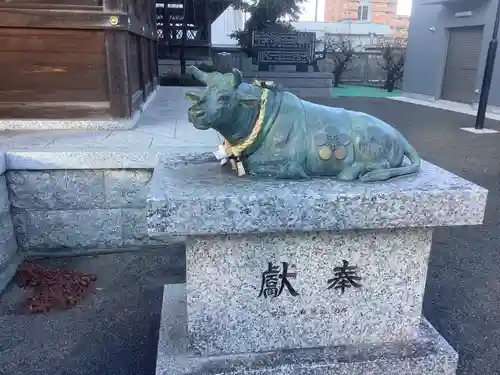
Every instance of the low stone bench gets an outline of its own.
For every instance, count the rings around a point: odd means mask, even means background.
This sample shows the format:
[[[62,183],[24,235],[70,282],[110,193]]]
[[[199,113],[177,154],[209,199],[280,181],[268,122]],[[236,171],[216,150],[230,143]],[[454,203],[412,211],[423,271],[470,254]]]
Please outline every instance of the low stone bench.
[[[456,370],[457,354],[421,314],[433,228],[440,226],[478,225],[482,223],[487,195],[486,190],[426,162],[418,175],[379,183],[346,183],[328,179],[316,179],[309,181],[282,181],[236,177],[207,158],[196,162],[168,163],[157,167],[149,184],[148,207],[148,228],[150,236],[186,235],[186,284],[165,285],[156,374],[292,374],[296,375],[337,374],[427,374],[452,374]]]

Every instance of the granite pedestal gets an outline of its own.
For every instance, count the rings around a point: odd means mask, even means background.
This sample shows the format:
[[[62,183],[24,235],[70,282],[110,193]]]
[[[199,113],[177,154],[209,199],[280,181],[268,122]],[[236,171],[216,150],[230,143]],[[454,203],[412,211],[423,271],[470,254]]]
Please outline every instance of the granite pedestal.
[[[433,226],[481,225],[488,191],[426,162],[418,175],[373,184],[340,182],[330,179],[316,179],[309,181],[282,181],[237,177],[220,168],[217,162],[201,160],[197,163],[165,162],[156,168],[149,186],[148,209],[148,229],[151,236],[169,234],[186,235],[186,284],[165,286],[156,375],[233,374],[427,374],[454,374],[458,355],[422,316],[421,311]]]

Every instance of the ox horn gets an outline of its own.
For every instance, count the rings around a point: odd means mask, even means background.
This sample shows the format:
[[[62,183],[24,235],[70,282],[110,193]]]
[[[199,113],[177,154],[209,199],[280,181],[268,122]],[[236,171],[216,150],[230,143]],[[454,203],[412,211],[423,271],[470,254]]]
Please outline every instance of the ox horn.
[[[194,66],[188,66],[186,69],[186,73],[193,76],[195,78],[203,83],[208,84],[209,77],[208,74],[202,71],[196,67]]]

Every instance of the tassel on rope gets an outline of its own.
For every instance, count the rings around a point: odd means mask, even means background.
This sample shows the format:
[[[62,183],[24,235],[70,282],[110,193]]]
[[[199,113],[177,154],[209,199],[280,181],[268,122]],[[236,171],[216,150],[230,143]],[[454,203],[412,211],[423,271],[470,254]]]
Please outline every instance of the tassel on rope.
[[[230,160],[229,158],[231,167],[232,170],[236,170],[237,168],[237,163],[235,158],[234,157],[230,157]]]
[[[237,161],[237,168],[238,176],[240,177],[246,175],[246,172],[242,162],[240,158],[238,156]]]
[[[226,151],[226,147],[225,149],[224,145],[219,145],[217,151],[213,152],[214,156],[218,159],[216,160],[223,160],[228,158],[229,156],[229,155]]]

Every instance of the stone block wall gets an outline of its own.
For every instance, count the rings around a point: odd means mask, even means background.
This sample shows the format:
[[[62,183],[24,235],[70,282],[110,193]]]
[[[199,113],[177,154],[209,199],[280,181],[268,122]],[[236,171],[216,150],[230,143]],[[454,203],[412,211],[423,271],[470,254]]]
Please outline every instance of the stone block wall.
[[[2,291],[15,272],[20,261],[20,258],[17,253],[17,243],[15,235],[14,228],[11,218],[8,189],[5,175],[0,168],[0,291]],[[5,157],[1,153],[0,158]]]
[[[122,170],[49,170],[37,171],[15,170],[6,172],[13,221],[20,250],[24,252],[69,251],[91,249],[114,249],[163,243],[148,238],[146,220],[146,185],[152,174],[152,170],[146,169]]]

